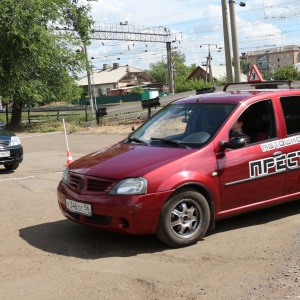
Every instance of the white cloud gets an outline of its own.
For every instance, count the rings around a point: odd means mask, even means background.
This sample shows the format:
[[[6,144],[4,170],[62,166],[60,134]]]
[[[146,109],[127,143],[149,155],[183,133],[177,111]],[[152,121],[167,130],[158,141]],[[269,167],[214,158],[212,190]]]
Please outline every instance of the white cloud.
[[[208,46],[199,47],[204,44],[218,45],[218,47],[223,47],[223,31],[221,1],[217,0],[208,1],[198,0],[113,0],[98,0],[98,3],[92,3],[93,8],[92,13],[95,23],[117,24],[126,21],[131,25],[150,26],[164,26],[170,29],[172,33],[178,33],[177,42],[171,45],[186,55],[188,65],[194,63],[198,65],[207,58]],[[252,0],[249,4],[246,0],[246,7],[235,6],[239,48],[244,52],[262,48],[269,45],[278,45],[293,44],[298,41],[300,26],[300,15],[299,0],[290,1],[286,0]],[[153,43],[103,40],[105,41],[93,41],[89,49],[89,56],[98,57],[94,62],[101,67],[103,63],[113,63],[120,57],[119,64],[128,64],[142,68],[148,68],[150,63],[163,59],[166,54],[166,45],[162,43]],[[213,59],[212,63],[217,65],[225,62],[224,51],[219,52],[211,46]]]

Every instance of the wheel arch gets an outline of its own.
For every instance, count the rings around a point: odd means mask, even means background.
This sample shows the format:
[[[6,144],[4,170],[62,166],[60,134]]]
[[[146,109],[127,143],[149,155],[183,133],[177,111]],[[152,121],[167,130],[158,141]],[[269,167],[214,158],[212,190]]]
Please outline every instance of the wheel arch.
[[[198,192],[204,196],[208,203],[210,211],[210,221],[209,230],[213,230],[215,227],[215,209],[214,200],[212,195],[208,188],[205,186],[196,182],[189,182],[191,183],[186,183],[176,188],[176,190],[169,196],[171,197],[176,193],[180,192],[181,190],[189,188],[194,190]]]

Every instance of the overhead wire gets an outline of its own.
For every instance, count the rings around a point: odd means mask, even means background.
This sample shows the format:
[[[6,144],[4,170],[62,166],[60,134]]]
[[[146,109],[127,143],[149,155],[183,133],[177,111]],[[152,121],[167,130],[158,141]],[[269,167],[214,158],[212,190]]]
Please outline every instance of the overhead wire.
[[[300,2],[300,0],[296,0],[294,1],[287,1],[280,4],[266,6],[263,2],[263,5],[254,9],[248,10],[241,10],[236,14],[239,15],[253,13],[253,11],[261,11],[265,18],[260,21],[261,26],[256,32],[252,29],[252,36],[256,33],[256,37],[239,37],[239,43],[242,47],[239,49],[251,49],[255,48],[253,44],[262,42],[266,42],[273,39],[275,35],[268,32],[263,33],[261,27],[270,25],[282,24],[284,20],[285,24],[281,26],[284,30],[280,32],[288,37],[297,37],[297,32],[300,30],[287,30],[291,27],[296,27],[292,22],[300,19],[300,12],[287,6]],[[215,28],[207,27],[210,25],[202,25],[207,23],[206,20],[214,21],[213,18],[203,18],[200,20],[193,20],[190,25],[186,26],[183,31],[180,27],[182,24],[186,24],[189,22],[175,23],[168,23],[175,26],[177,31],[181,31],[183,36],[186,36],[188,39],[176,44],[177,50],[185,52],[188,51],[194,55],[206,55],[205,51],[199,51],[199,39],[205,35],[209,35],[218,34],[223,29],[220,23]],[[139,56],[139,52],[146,48],[145,46],[130,46],[130,42],[118,41],[108,44],[108,40],[103,42],[102,46],[108,50],[108,45],[111,48],[118,48],[128,46],[127,50],[121,50],[116,53],[110,53],[108,57],[117,58],[117,55],[122,55],[122,58],[130,58],[134,56]],[[159,52],[156,57],[161,57],[161,53],[166,49],[165,45],[154,43],[147,43],[147,52],[143,52],[143,60],[151,59],[155,56],[154,52]],[[153,20],[165,19],[198,11],[203,10],[203,8],[198,8],[177,13],[172,13],[142,20],[146,23]],[[266,9],[285,8],[290,11],[290,13],[280,14],[269,16],[266,13]],[[239,30],[246,29],[247,24],[239,24]],[[198,22],[201,26],[195,26],[194,22]],[[220,39],[220,44],[222,44],[224,40]],[[136,44],[141,44],[140,42]]]

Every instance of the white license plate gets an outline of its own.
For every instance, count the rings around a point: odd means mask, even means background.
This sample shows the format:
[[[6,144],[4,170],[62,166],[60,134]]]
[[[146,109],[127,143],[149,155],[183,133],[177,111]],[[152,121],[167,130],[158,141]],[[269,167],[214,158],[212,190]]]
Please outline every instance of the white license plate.
[[[9,157],[10,155],[10,151],[0,151],[0,157]]]
[[[66,206],[67,210],[81,214],[89,216],[93,215],[92,214],[92,208],[90,204],[87,204],[75,201],[68,199],[66,199]]]

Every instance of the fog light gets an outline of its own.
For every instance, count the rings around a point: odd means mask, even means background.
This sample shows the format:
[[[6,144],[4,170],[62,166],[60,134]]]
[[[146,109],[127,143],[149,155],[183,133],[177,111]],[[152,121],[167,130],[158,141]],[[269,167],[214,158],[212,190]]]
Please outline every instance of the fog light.
[[[123,218],[119,218],[119,225],[121,229],[125,229],[129,228],[129,223],[127,219]]]

